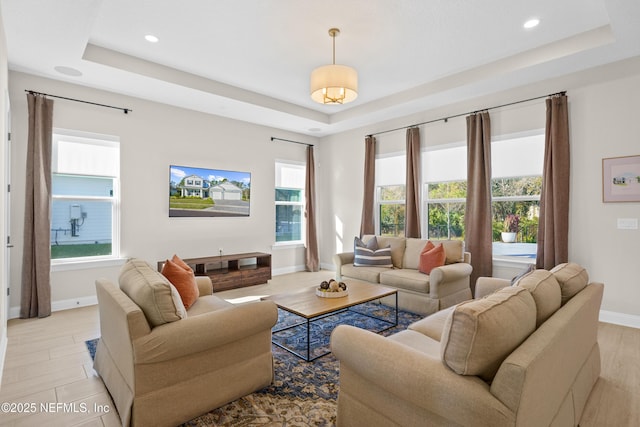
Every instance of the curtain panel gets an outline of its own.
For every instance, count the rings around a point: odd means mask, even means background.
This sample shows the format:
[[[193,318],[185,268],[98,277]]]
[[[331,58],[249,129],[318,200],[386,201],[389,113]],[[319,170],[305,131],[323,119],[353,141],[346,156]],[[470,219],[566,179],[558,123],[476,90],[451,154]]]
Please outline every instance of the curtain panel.
[[[568,261],[569,196],[570,192],[570,152],[567,95],[552,96],[546,100],[546,115],[545,148],[538,234],[536,267],[539,268],[550,269],[557,265]]]
[[[374,218],[375,202],[375,149],[376,141],[373,136],[366,136],[365,141],[364,185],[363,194],[363,202],[361,222],[360,237],[366,234],[375,234],[375,222]]]
[[[471,253],[471,263],[473,270],[470,280],[472,294],[475,290],[475,284],[478,277],[492,277],[492,217],[491,194],[491,142],[490,119],[489,113],[487,111],[467,116],[467,149],[468,153],[467,176],[467,195],[465,211],[465,240],[467,250]]]
[[[418,127],[408,128],[406,132],[406,194],[405,198],[406,202],[405,213],[405,236],[411,238],[421,238],[420,221],[420,132]]]
[[[26,173],[26,187],[24,229],[24,241],[22,275],[20,318],[45,317],[51,315],[50,260],[50,221],[51,199],[51,168],[53,101],[41,95],[36,95],[28,93],[28,139]]]
[[[314,148],[310,144],[307,148],[305,189],[306,201],[305,209],[306,225],[306,240],[305,263],[306,270],[313,272],[319,271],[319,261],[316,222],[315,165],[314,156]]]

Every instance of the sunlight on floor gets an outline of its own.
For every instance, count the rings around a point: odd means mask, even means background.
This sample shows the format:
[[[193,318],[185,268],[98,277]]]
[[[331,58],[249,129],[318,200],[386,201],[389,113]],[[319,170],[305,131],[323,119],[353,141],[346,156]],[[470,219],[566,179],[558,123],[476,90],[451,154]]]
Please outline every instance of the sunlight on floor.
[[[234,304],[240,304],[254,301],[258,301],[262,298],[268,296],[267,294],[263,295],[252,295],[243,297],[227,299],[225,300],[227,301]]]

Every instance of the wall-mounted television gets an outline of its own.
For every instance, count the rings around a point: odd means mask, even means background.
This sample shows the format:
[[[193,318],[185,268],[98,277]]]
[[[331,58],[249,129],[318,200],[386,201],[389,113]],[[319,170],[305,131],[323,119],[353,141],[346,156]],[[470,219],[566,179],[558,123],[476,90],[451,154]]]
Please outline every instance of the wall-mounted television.
[[[251,174],[247,172],[170,165],[169,212],[169,217],[244,217],[250,215],[250,202]]]

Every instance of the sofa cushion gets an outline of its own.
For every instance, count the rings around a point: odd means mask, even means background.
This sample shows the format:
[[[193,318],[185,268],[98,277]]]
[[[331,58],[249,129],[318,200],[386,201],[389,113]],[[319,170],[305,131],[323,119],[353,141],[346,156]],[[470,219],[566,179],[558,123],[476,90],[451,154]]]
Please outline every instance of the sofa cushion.
[[[359,267],[360,266],[393,267],[391,256],[391,250],[390,246],[378,248],[371,244],[368,245],[363,243],[360,239],[356,237],[354,243],[354,265]],[[371,240],[368,242],[373,242],[376,240]]]
[[[405,249],[402,266],[405,268],[418,269],[419,267],[420,255],[428,241],[424,239],[412,238],[406,238]],[[464,240],[431,240],[434,246],[441,243],[444,247],[444,251],[446,255],[445,264],[451,264],[459,262],[464,262]]]
[[[427,240],[415,238],[407,238],[405,244],[405,250],[402,263],[403,268],[407,268],[411,269],[418,270],[419,266],[420,256],[424,249],[426,245],[429,241]]]
[[[391,250],[391,255],[393,266],[397,268],[403,268],[403,259],[405,251],[405,243],[406,239],[403,237],[391,237],[383,236],[365,235],[361,238],[364,242],[368,242],[371,238],[376,237],[377,241],[378,247],[385,247],[390,246]]]
[[[580,265],[573,263],[564,263],[558,265],[551,270],[550,270],[557,280],[560,286],[561,292],[561,304],[563,305],[570,299],[588,285],[589,279],[588,272]]]
[[[440,359],[440,343],[436,340],[433,339],[418,332],[410,330],[403,330],[388,337],[389,340],[401,343],[422,353],[434,359]]]
[[[210,312],[234,307],[234,304],[214,295],[205,295],[198,298],[193,305],[189,308],[188,312],[188,316],[191,317],[196,316],[201,314],[205,314]]]
[[[465,245],[463,240],[433,240],[432,242],[436,245],[442,242],[446,255],[446,264],[451,264],[459,262],[464,262]]]
[[[430,241],[428,241],[420,255],[420,259],[418,269],[421,273],[430,274],[433,269],[437,267],[443,266],[445,264],[446,256],[443,245],[440,243],[434,246],[434,244]]]
[[[341,275],[344,276],[361,280],[374,283],[379,283],[380,279],[380,274],[391,270],[389,268],[373,267],[357,267],[352,264],[346,264],[341,266]]]
[[[495,292],[482,299],[464,302],[457,305],[445,323],[441,340],[441,351],[443,363],[455,372],[462,375],[476,375],[487,381],[491,381],[504,359],[516,348],[535,330],[536,320],[536,307],[533,297],[526,289],[519,287],[506,287]]]
[[[195,279],[195,275],[192,269],[187,265],[183,263],[187,268],[171,260],[166,260],[162,268],[161,272],[174,286],[178,292],[185,307],[188,310],[191,306],[199,297],[199,290]]]
[[[516,286],[522,287],[528,290],[532,295],[536,304],[536,329],[560,308],[561,304],[561,297],[560,286],[553,274],[546,270],[539,270],[535,270],[525,276],[518,281]]]
[[[512,278],[511,283],[512,286],[517,285],[519,280],[526,276],[532,272],[536,269],[534,264],[529,264],[526,269],[521,272]]]
[[[408,326],[408,330],[413,330],[421,333],[439,342],[441,341],[443,329],[446,322],[451,313],[456,307],[452,306],[437,312],[413,323]]]
[[[150,325],[154,327],[179,320],[187,317],[187,313],[177,290],[163,275],[152,268],[145,261],[138,259],[131,259],[124,264],[119,277],[119,285],[123,292],[140,307]]]
[[[381,272],[379,276],[379,284],[386,286],[390,286],[398,288],[423,293],[429,293],[429,277],[416,270],[406,269],[394,269]]]

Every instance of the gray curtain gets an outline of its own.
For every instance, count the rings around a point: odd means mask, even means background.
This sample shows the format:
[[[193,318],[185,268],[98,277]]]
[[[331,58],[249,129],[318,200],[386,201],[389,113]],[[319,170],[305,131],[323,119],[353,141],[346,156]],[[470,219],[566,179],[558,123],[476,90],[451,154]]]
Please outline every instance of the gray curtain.
[[[45,317],[51,314],[50,261],[50,218],[51,196],[51,164],[53,101],[41,95],[27,94],[28,102],[28,139],[26,173],[26,193],[24,227],[24,242],[20,318]]]
[[[374,219],[375,201],[375,138],[372,136],[366,136],[365,141],[365,153],[364,176],[364,189],[363,204],[361,222],[360,237],[366,234],[375,234],[375,223]]]
[[[415,127],[413,128],[408,128],[406,132],[406,191],[405,224],[405,236],[412,238],[421,238],[420,223],[420,135],[419,128]]]
[[[492,217],[491,194],[491,137],[489,113],[487,111],[467,116],[467,152],[468,156],[467,165],[467,195],[465,211],[465,234],[466,248],[471,254],[471,263],[473,270],[470,280],[471,288],[474,293],[476,280],[479,277],[492,277]]]
[[[315,173],[314,148],[310,144],[307,148],[305,189],[306,201],[305,211],[306,221],[306,243],[305,262],[306,270],[313,272],[319,271],[319,261],[316,222]]]
[[[568,111],[567,96],[561,95],[546,100],[546,118],[545,151],[538,235],[536,268],[550,269],[559,264],[568,261],[568,238],[570,175],[570,157]]]

